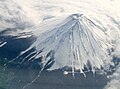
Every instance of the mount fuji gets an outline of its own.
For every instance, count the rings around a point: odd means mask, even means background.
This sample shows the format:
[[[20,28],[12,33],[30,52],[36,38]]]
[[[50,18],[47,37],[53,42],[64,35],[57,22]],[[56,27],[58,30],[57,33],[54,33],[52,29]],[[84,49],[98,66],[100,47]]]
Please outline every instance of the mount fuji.
[[[25,62],[24,61],[28,60],[29,61],[33,61],[37,59],[38,60],[39,59],[43,69],[47,66],[49,66],[48,70],[60,69],[65,67],[72,68],[72,73],[76,72],[74,71],[79,69],[80,73],[84,73],[83,71],[86,67],[89,71],[90,67],[92,71],[95,71],[95,69],[100,69],[106,65],[106,64],[110,64],[111,60],[110,55],[112,44],[106,32],[105,28],[98,23],[91,20],[82,14],[73,14],[71,15],[67,15],[63,17],[54,18],[43,21],[44,22],[37,26],[36,26],[31,29],[21,31],[19,34],[25,33],[27,33],[16,37],[16,39],[24,38],[35,37],[36,40],[25,50],[21,52],[20,53],[17,57],[9,61],[7,64],[21,58],[22,59],[20,62],[21,64]],[[6,42],[4,42],[1,44],[1,48],[2,47],[8,43]]]

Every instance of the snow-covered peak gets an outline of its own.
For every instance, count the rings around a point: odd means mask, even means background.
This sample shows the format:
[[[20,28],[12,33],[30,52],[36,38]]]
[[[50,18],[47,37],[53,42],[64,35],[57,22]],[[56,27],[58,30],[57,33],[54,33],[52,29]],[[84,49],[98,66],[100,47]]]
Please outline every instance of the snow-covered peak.
[[[85,67],[89,69],[91,66],[92,70],[99,68],[97,69],[99,69],[105,64],[110,63],[110,58],[108,54],[109,53],[108,50],[110,49],[111,45],[109,38],[105,32],[106,31],[101,25],[97,25],[100,23],[93,23],[95,22],[91,20],[82,14],[73,14],[68,16],[55,18],[44,22],[36,27],[32,28],[32,32],[34,36],[35,35],[37,39],[36,40],[27,50],[22,52],[21,55],[24,54],[30,50],[34,48],[35,48],[35,51],[32,52],[22,60],[26,60],[24,59],[33,60],[38,59],[42,60],[41,65],[42,63],[43,67],[48,66],[52,66],[48,69],[51,70],[58,69],[66,67],[68,67],[72,68],[72,72],[73,74],[75,70],[80,70],[80,71],[82,74]],[[46,24],[49,23],[51,24]]]

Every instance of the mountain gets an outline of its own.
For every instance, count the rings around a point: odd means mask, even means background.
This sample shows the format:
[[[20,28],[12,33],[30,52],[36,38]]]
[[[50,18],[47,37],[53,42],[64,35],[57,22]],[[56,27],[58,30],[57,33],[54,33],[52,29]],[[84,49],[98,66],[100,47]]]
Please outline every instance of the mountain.
[[[100,24],[93,21],[88,18],[82,14],[71,14],[73,15],[69,15],[51,19],[45,21],[41,24],[31,29],[25,30],[22,32],[30,32],[36,39],[27,50],[23,51],[17,58],[23,57],[22,58],[24,59],[20,62],[22,63],[27,60],[32,61],[36,60],[36,59],[41,61],[40,64],[43,68],[47,66],[49,66],[49,70],[59,69],[61,68],[68,67],[72,68],[72,72],[73,74],[75,70],[80,70],[80,73],[83,73],[83,71],[86,67],[89,71],[90,67],[93,72],[96,69],[100,69],[105,65],[110,63],[110,57],[109,53],[111,48],[111,45],[110,40],[106,33],[106,31]]]

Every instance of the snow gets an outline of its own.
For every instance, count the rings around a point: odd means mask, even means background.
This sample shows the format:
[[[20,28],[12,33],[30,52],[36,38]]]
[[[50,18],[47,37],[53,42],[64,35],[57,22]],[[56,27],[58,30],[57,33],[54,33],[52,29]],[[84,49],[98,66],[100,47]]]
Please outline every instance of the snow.
[[[64,71],[64,75],[68,75],[68,72],[66,71]]]
[[[6,44],[8,43],[6,42],[0,42],[0,47],[2,47]]]

